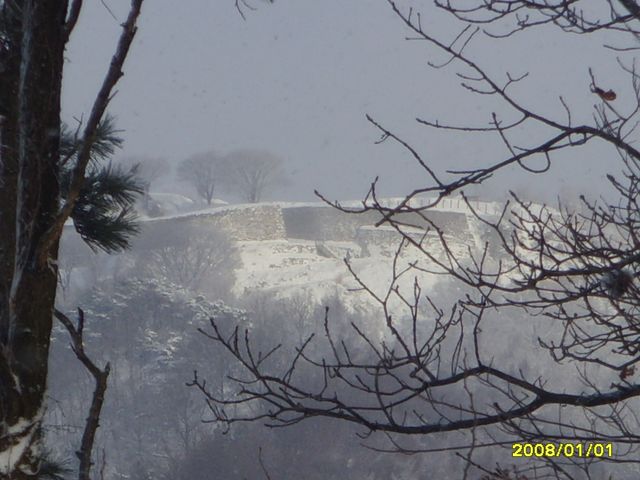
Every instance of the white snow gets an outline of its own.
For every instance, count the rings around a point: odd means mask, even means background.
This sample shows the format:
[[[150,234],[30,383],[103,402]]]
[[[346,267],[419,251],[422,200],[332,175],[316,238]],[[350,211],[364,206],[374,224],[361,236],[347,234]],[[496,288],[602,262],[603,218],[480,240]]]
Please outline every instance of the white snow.
[[[34,418],[28,419],[21,418],[15,424],[8,426],[4,436],[8,437],[12,437],[16,439],[16,443],[6,450],[0,453],[0,475],[8,475],[16,470],[17,464],[31,445],[32,438],[37,429],[36,426],[41,422],[44,411],[44,405],[40,411],[36,414]]]
[[[255,292],[272,292],[277,298],[287,298],[300,293],[304,294],[316,303],[321,303],[327,296],[336,295],[343,301],[347,309],[353,311],[371,311],[380,306],[369,293],[363,291],[346,266],[343,259],[350,252],[349,262],[353,270],[377,296],[384,296],[389,289],[392,279],[392,265],[395,245],[378,245],[370,248],[370,256],[361,256],[361,247],[354,242],[324,242],[325,247],[343,256],[328,257],[317,254],[315,241],[289,239],[285,240],[237,242],[243,266],[236,270],[236,281],[233,291],[238,297]],[[412,287],[416,271],[411,274],[403,276],[398,283],[401,291]],[[435,276],[421,273],[419,278],[423,287],[428,288],[436,282]],[[400,257],[399,268],[404,267],[416,259],[409,250]]]
[[[191,199],[182,195],[169,193],[151,192],[150,191],[149,196],[153,202],[157,203],[161,212],[166,212],[166,215],[174,215],[187,212],[194,209],[196,203]],[[220,200],[214,200],[215,204],[221,205],[227,203]]]

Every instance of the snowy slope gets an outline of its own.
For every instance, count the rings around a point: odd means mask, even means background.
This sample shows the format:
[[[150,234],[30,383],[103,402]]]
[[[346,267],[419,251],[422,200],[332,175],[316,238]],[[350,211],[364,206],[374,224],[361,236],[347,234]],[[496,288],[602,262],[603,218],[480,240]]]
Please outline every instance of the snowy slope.
[[[246,241],[237,243],[242,263],[235,271],[236,281],[232,291],[237,296],[257,292],[268,292],[279,298],[285,298],[300,294],[308,296],[318,303],[328,296],[337,295],[349,309],[364,311],[370,311],[380,304],[373,294],[383,299],[392,286],[394,257],[401,236],[391,227],[377,227],[371,226],[359,226],[358,233],[363,235],[350,241],[316,241],[291,238],[265,241]],[[456,258],[467,258],[470,251],[481,249],[488,238],[486,229],[468,209],[463,199],[454,197],[442,201],[434,211],[451,212],[464,215],[466,227],[447,240]],[[443,276],[429,274],[411,269],[402,275],[397,281],[401,293],[411,298],[416,277],[424,293],[430,291],[443,280]],[[402,251],[396,263],[396,271],[404,270],[411,262],[419,261],[421,266],[426,266],[424,255],[410,247]],[[501,211],[498,204],[473,200],[472,205],[477,214],[488,217],[493,217]],[[437,236],[425,240],[428,250],[441,259],[445,256]],[[428,205],[434,200],[426,197],[412,200],[413,206]],[[420,238],[424,230],[406,228],[413,238]],[[354,277],[354,272],[372,292],[366,292]],[[389,206],[399,203],[402,199],[384,199]],[[342,202],[344,206],[358,207],[358,202]],[[400,302],[393,294],[391,304],[397,308]],[[291,208],[300,205],[294,204],[280,204],[284,208]],[[347,259],[353,273],[349,271],[344,259]]]
[[[317,303],[321,303],[324,298],[334,295],[338,296],[349,310],[370,311],[379,305],[370,293],[364,291],[345,263],[346,258],[353,271],[374,294],[381,298],[387,294],[392,282],[393,260],[396,246],[389,243],[372,246],[368,249],[368,255],[363,255],[361,246],[354,242],[317,242],[293,239],[285,240],[238,242],[242,265],[235,272],[236,278],[233,293],[238,296],[249,293],[260,292],[272,292],[274,297],[285,298],[300,294],[308,296]],[[412,290],[415,272],[400,277],[398,284],[401,291],[407,292]],[[422,273],[418,278],[423,288],[429,289],[438,281],[439,277]],[[399,271],[418,258],[409,251],[402,255],[396,264]],[[334,253],[333,257],[320,253],[326,250]]]

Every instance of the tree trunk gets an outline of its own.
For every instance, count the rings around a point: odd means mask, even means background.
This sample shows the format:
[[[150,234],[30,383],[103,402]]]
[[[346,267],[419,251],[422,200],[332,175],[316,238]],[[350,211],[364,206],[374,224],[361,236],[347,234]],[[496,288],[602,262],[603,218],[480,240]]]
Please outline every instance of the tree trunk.
[[[9,326],[9,296],[15,260],[15,229],[16,222],[15,211],[17,188],[18,162],[17,153],[18,149],[17,140],[19,65],[20,65],[21,19],[17,12],[22,8],[21,3],[14,0],[6,0],[0,13],[4,19],[5,46],[0,51],[0,205],[8,208],[0,208],[0,345],[6,344]]]
[[[143,0],[131,0],[131,8],[105,78],[87,120],[65,204],[60,206],[60,103],[65,44],[80,12],[83,0],[74,0],[66,23],[68,0],[6,0],[0,3],[0,214],[0,479],[37,479],[41,455],[41,430],[48,370],[48,354],[57,283],[57,260],[60,236],[65,222],[70,216],[82,188],[96,132],[111,97],[113,88],[122,74],[121,70],[136,32],[136,24]]]
[[[9,86],[2,93],[2,109],[5,119],[2,130],[3,149],[2,166],[2,238],[0,291],[4,305],[0,318],[3,335],[3,350],[0,362],[0,464],[0,477],[20,480],[36,477],[39,470],[41,425],[46,387],[49,343],[57,281],[57,240],[45,252],[41,251],[40,241],[56,219],[60,200],[58,169],[60,138],[60,98],[65,38],[64,24],[67,7],[67,0],[17,0],[6,4],[5,9],[15,6],[20,35],[19,42],[8,44],[7,62],[2,65],[2,86]]]

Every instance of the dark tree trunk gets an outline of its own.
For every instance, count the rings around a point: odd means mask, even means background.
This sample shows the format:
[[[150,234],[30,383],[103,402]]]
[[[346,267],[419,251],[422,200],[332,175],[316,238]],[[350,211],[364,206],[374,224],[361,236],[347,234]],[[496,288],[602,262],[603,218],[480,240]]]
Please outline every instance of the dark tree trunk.
[[[59,179],[60,165],[60,103],[65,44],[80,12],[82,0],[74,0],[66,23],[68,0],[6,0],[0,3],[0,96],[0,400],[0,479],[37,479],[41,453],[41,429],[48,370],[48,354],[57,283],[57,264],[59,241],[65,221],[70,217],[83,185],[96,131],[111,97],[113,88],[122,74],[121,69],[134,37],[142,0],[133,0],[114,56],[87,120],[65,204],[61,207]],[[87,475],[91,462],[87,459],[85,468]]]
[[[16,205],[18,165],[17,125],[18,117],[18,96],[21,32],[21,19],[18,14],[22,7],[22,1],[6,0],[0,13],[5,20],[4,45],[0,52],[0,206],[8,206],[0,209],[0,345],[6,344],[9,326],[9,296],[15,260],[15,237],[16,213],[15,208],[8,207]]]
[[[60,136],[60,98],[65,38],[64,26],[67,4],[66,0],[21,0],[7,3],[5,8],[15,7],[17,31],[5,52],[7,60],[3,65],[2,80],[2,109],[6,113],[2,130],[3,149],[2,166],[2,239],[0,291],[3,305],[0,324],[3,341],[0,395],[0,477],[18,479],[36,478],[39,466],[40,430],[47,379],[48,353],[57,280],[57,240],[45,251],[41,251],[40,240],[51,227],[58,213],[60,201],[58,175]]]

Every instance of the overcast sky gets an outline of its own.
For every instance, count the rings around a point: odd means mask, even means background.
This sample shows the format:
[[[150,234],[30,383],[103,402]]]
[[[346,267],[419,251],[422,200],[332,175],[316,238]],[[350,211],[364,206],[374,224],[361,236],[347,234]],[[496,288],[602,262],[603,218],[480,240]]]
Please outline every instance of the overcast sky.
[[[362,198],[373,178],[380,175],[383,194],[400,195],[427,180],[407,151],[389,141],[376,146],[380,134],[364,117],[368,113],[413,144],[436,169],[477,166],[505,158],[505,152],[496,136],[481,137],[429,131],[415,122],[416,117],[486,126],[492,111],[508,112],[493,99],[473,97],[459,87],[455,64],[444,70],[432,70],[426,62],[445,58],[424,42],[404,40],[408,33],[385,0],[277,0],[273,6],[253,0],[258,9],[242,19],[231,0],[147,0],[144,4],[139,31],[110,111],[116,117],[126,139],[123,155],[162,156],[175,163],[191,155],[213,149],[223,152],[245,147],[265,149],[285,159],[293,183],[272,198],[312,200],[314,187],[336,199]],[[597,98],[590,94],[587,67],[592,66],[607,88],[622,92],[629,88],[624,77],[616,73],[615,55],[601,46],[608,39],[571,36],[545,28],[502,41],[478,40],[467,52],[495,74],[531,72],[529,79],[515,90],[527,105],[565,120],[557,97],[562,94],[575,112],[574,120],[588,121]],[[87,2],[67,55],[64,91],[64,119],[69,122],[87,112],[110,59],[129,1],[105,0],[117,19],[99,1]],[[511,185],[532,195],[554,195],[560,190],[598,192],[606,164],[616,164],[616,156],[609,151],[581,150],[562,157],[544,177],[505,172],[488,185],[483,194],[497,197]],[[423,12],[423,25],[441,38],[451,40],[461,27],[435,10],[430,1],[414,1]]]

